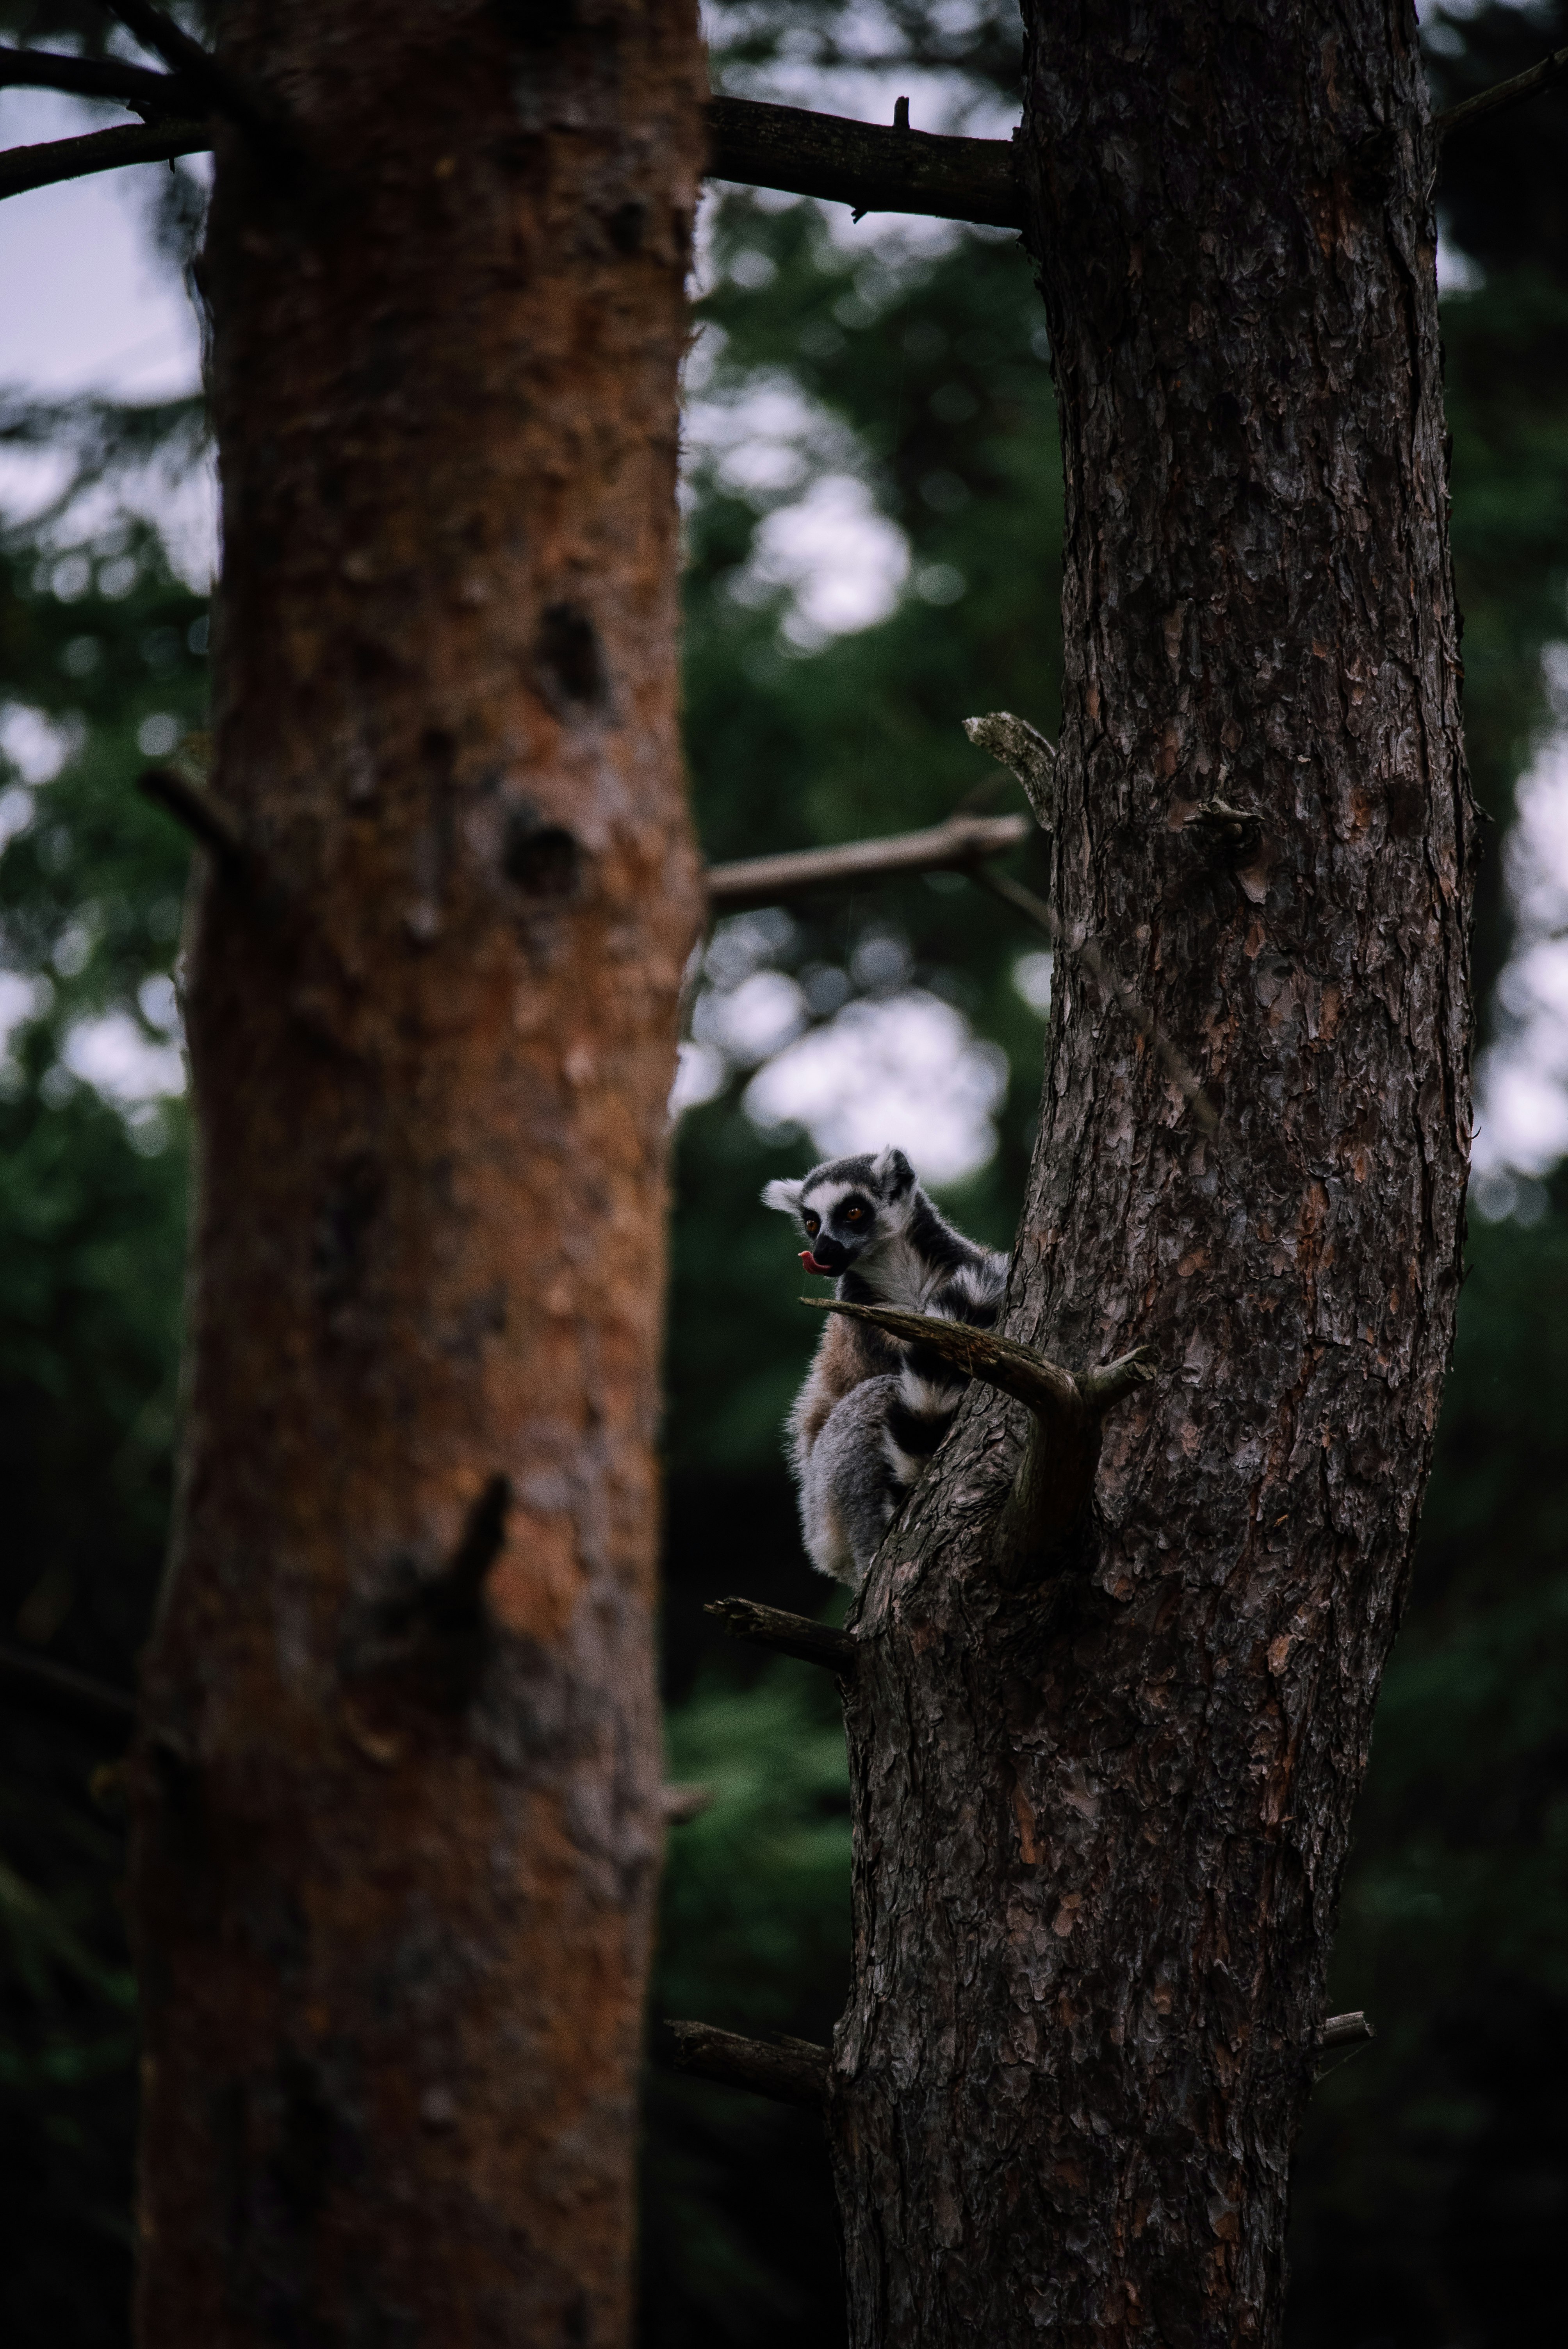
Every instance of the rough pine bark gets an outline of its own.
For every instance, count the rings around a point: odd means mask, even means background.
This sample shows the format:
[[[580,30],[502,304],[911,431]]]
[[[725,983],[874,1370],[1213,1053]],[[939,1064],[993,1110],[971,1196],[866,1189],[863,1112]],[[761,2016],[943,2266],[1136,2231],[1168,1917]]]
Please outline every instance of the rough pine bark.
[[[1279,2339],[1288,2161],[1315,2067],[1336,1896],[1378,1682],[1404,1589],[1453,1322],[1468,1137],[1467,907],[1474,821],[1460,748],[1425,88],[1404,0],[1178,0],[1088,9],[1028,0],[1023,170],[1055,357],[1067,474],[1066,678],[1057,788],[1056,895],[1069,936],[1090,936],[1202,1076],[1220,1117],[1205,1133],[1148,1047],[1069,957],[1059,957],[1038,1139],[1005,1326],[1075,1371],[1148,1344],[1161,1373],[1108,1419],[1093,1504],[1069,1540],[1037,1540],[1031,1564],[995,1538],[1026,1414],[981,1389],[883,1549],[852,1623],[861,1651],[847,1701],[856,1826],[854,1982],[831,2068],[831,2126],[859,2349],[1035,2341],[1190,2349]],[[1189,821],[1211,800],[1258,812],[1239,829]]]
[[[205,262],[224,518],[212,791],[243,832],[243,854],[206,873],[189,962],[188,1019],[200,1139],[182,1498],[170,1577],[145,1671],[132,1899],[147,2033],[139,2331],[147,2344],[613,2344],[629,2333],[634,2070],[661,1827],[651,1623],[665,1119],[678,982],[699,909],[676,739],[676,384],[701,132],[701,65],[691,0],[387,8],[373,0],[235,0],[222,15],[226,65],[291,110],[303,153],[224,130]]]

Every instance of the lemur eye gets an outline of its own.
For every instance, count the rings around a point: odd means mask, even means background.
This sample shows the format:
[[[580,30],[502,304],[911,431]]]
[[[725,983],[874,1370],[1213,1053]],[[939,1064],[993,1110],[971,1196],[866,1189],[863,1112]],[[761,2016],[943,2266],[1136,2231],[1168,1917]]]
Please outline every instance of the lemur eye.
[[[804,1226],[808,1237],[814,1237],[820,1228],[820,1220],[815,1215],[807,1215],[804,1218]]]
[[[863,1218],[865,1210],[857,1206],[851,1206],[845,1210],[845,1220],[852,1224],[857,1223]]]

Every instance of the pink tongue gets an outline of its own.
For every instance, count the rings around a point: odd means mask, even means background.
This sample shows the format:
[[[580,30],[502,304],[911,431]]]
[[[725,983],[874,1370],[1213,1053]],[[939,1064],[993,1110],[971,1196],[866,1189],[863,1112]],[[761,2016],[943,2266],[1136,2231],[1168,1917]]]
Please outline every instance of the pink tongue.
[[[800,1251],[799,1259],[809,1271],[816,1274],[827,1275],[830,1268],[817,1262],[811,1250]]]

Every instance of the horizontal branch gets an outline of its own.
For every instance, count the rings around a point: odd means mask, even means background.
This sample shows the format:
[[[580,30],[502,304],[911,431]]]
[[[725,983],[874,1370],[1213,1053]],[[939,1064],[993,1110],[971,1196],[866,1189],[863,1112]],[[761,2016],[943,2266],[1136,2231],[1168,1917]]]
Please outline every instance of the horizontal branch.
[[[0,88],[13,87],[45,88],[91,99],[119,103],[150,116],[195,115],[203,110],[186,79],[112,58],[88,58],[45,51],[0,47]]]
[[[1327,2018],[1324,2023],[1318,2044],[1322,2052],[1328,2053],[1369,2043],[1376,2037],[1375,2030],[1364,2011],[1354,2011]]]
[[[9,1642],[0,1642],[0,1696],[10,1705],[68,1722],[73,1725],[124,1736],[135,1720],[136,1703],[133,1694]]]
[[[858,1643],[850,1634],[795,1614],[739,1598],[727,1598],[706,1604],[704,1611],[721,1624],[731,1636],[828,1669],[842,1679],[852,1677],[859,1661]]]
[[[708,176],[848,203],[858,216],[868,212],[892,212],[1023,229],[1024,209],[1015,146],[1012,141],[977,140],[882,127],[800,109],[719,96],[708,101]]]
[[[676,2069],[809,2110],[822,2112],[827,2100],[830,2052],[826,2047],[790,2037],[770,2042],[754,2040],[700,2023],[671,2021],[665,2026],[672,2040],[671,2057]]]
[[[1527,70],[1435,115],[1430,128],[1439,146],[1454,134],[1544,93],[1568,78],[1568,47],[1563,47]]]
[[[1024,222],[1012,142],[956,138],[877,126],[759,101],[717,97],[708,103],[708,176],[847,202],[857,211],[900,212],[1020,229]],[[273,144],[297,153],[299,139],[279,107],[240,83],[176,27],[167,26],[181,44],[180,67],[168,78],[129,67],[88,94],[118,98],[129,105],[190,103],[193,97]],[[180,135],[182,144],[163,149],[141,144],[152,131],[112,130],[0,155],[0,196],[132,163],[199,151],[211,147],[211,125],[191,121],[163,124],[166,136]],[[115,11],[150,47],[159,45],[132,20],[157,18],[159,11],[120,5]],[[65,87],[40,70],[35,78],[47,86]]]
[[[709,902],[716,909],[729,912],[779,904],[786,898],[822,887],[857,884],[913,873],[972,870],[979,862],[1017,847],[1035,829],[1028,817],[1018,815],[984,817],[957,815],[924,830],[819,849],[750,859],[708,868],[707,879]]]
[[[66,181],[138,163],[170,160],[179,156],[206,150],[211,147],[211,124],[194,120],[165,120],[156,123],[115,128],[71,139],[0,150],[0,199]]]

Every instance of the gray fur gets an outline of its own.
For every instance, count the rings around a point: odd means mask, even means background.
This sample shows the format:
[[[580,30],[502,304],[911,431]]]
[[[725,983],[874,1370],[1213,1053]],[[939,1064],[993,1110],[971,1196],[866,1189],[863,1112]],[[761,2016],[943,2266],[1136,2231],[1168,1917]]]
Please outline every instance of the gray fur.
[[[803,1537],[812,1561],[822,1572],[858,1586],[897,1511],[941,1443],[968,1381],[963,1374],[866,1324],[831,1316],[789,1419],[789,1453],[799,1486]],[[997,1317],[1006,1280],[1006,1259],[967,1240],[938,1214],[902,1153],[892,1150],[823,1163],[800,1181],[774,1180],[762,1193],[765,1205],[796,1218],[811,1247],[837,1275],[837,1294],[847,1300],[892,1304],[988,1328]]]

